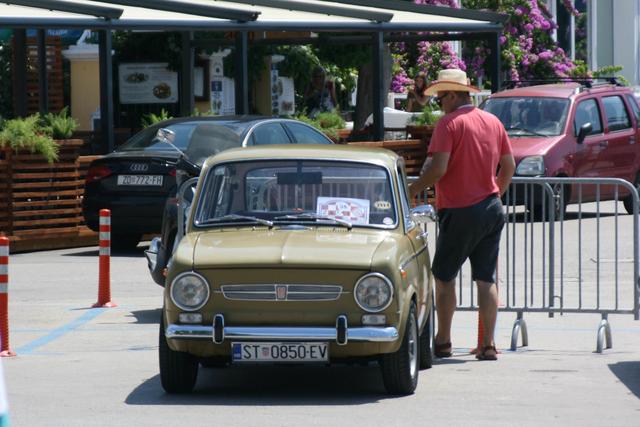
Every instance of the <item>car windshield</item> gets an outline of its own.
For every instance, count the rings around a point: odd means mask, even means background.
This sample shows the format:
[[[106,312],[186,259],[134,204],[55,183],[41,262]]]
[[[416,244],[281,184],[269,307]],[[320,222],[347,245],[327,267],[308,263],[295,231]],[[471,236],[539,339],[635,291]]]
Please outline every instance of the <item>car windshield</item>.
[[[564,131],[569,107],[569,100],[549,97],[497,97],[486,100],[481,108],[495,115],[502,121],[510,137],[544,137],[560,135]]]
[[[188,157],[194,161],[201,157],[206,157],[222,150],[240,146],[242,132],[245,130],[233,125],[228,125],[224,122],[202,121],[190,121],[151,126],[141,131],[120,147],[116,151],[177,151],[170,145],[156,138],[156,134],[159,128],[163,127],[175,133],[174,145],[186,153]]]
[[[396,207],[389,174],[385,168],[367,163],[305,160],[274,160],[270,161],[248,161],[221,164],[210,170],[206,177],[195,214],[195,226],[223,226],[243,224],[264,224],[264,220],[272,221],[275,226],[291,224],[344,226],[348,228],[360,226],[377,226],[389,228],[397,224]]]

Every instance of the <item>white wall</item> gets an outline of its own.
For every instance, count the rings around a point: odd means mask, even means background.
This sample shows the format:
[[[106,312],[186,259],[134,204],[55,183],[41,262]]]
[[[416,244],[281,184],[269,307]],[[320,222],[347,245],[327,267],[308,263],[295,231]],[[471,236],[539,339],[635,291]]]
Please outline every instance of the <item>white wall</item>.
[[[631,85],[640,85],[640,0],[617,0],[613,2],[613,60],[611,65],[619,65],[623,67],[621,74],[628,80]],[[599,66],[606,65],[600,63]]]

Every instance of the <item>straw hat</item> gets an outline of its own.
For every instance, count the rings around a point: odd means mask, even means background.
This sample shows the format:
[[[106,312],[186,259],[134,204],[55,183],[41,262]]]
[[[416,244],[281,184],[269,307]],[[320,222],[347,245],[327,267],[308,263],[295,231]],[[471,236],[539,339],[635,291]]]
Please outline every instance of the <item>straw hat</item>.
[[[476,93],[481,91],[476,87],[471,85],[465,72],[456,68],[452,69],[445,69],[439,71],[437,80],[431,83],[427,88],[425,93],[428,95],[434,95],[439,91],[449,91],[472,92]]]

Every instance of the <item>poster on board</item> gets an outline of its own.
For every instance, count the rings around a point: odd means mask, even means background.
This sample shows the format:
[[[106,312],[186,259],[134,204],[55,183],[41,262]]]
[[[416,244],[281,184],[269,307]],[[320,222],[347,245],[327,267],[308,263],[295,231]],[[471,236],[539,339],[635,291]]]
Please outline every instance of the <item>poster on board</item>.
[[[178,73],[167,69],[168,63],[124,63],[119,65],[119,98],[121,104],[142,104],[165,103],[173,103],[178,102]]]

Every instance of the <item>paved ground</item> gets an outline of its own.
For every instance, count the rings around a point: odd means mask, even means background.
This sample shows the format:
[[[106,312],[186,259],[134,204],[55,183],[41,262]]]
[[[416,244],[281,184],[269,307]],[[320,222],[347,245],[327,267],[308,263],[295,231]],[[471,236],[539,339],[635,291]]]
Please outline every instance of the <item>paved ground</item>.
[[[459,312],[454,320],[454,358],[436,363],[432,370],[422,371],[416,395],[394,399],[385,394],[377,366],[324,368],[301,367],[202,369],[194,394],[186,396],[166,396],[159,383],[157,355],[158,324],[161,289],[150,281],[142,251],[112,258],[112,299],[119,307],[111,309],[89,309],[96,300],[98,263],[96,247],[11,255],[10,266],[10,344],[19,356],[3,359],[12,421],[14,426],[97,426],[216,425],[363,426],[399,426],[439,424],[454,425],[594,425],[638,426],[640,418],[640,323],[628,315],[611,315],[614,348],[595,354],[598,315],[574,314],[549,318],[544,314],[526,315],[529,331],[529,346],[514,352],[504,350],[509,347],[513,313],[500,313],[497,342],[503,349],[499,362],[479,362],[467,353],[476,340],[476,313]]]

